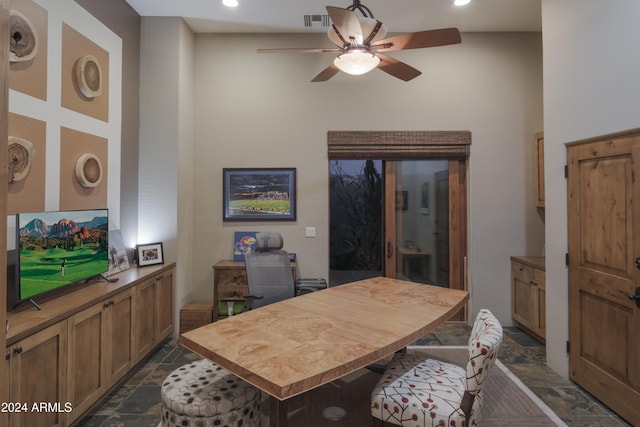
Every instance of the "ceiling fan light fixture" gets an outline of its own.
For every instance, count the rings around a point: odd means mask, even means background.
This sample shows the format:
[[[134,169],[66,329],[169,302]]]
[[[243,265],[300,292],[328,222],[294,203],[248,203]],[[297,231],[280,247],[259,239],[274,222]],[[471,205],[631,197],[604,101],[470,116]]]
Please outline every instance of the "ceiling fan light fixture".
[[[370,52],[347,52],[340,55],[334,59],[334,65],[339,69],[347,74],[356,75],[364,74],[377,67],[381,60],[377,56]]]

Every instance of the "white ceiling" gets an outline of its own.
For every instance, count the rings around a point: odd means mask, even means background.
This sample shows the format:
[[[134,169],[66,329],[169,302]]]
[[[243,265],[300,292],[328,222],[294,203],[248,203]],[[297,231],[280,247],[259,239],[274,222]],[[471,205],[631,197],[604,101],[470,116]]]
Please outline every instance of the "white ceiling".
[[[353,0],[238,0],[240,4],[235,8],[229,8],[222,5],[222,0],[126,0],[140,16],[182,16],[194,32],[247,32],[251,33],[272,32],[325,32],[326,28],[316,25],[304,27],[304,15],[319,15],[326,14],[325,6],[329,5],[346,8]],[[369,8],[377,19],[385,23],[389,32],[399,33],[449,27],[456,27],[463,32],[506,31],[541,31],[541,0],[471,0],[470,4],[462,7],[454,6],[452,0],[361,0],[361,3]]]

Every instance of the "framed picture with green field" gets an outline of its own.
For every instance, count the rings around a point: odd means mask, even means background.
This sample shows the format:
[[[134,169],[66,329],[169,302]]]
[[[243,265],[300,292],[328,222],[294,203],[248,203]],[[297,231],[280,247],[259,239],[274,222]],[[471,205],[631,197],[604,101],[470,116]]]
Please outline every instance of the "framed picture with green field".
[[[296,221],[296,168],[223,168],[223,221]]]

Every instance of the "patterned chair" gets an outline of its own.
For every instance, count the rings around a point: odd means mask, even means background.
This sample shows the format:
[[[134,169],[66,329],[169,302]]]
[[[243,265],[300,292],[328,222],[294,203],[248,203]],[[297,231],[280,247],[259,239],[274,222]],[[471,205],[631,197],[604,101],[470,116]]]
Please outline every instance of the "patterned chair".
[[[387,366],[384,374],[372,392],[372,404],[373,427],[379,427],[387,423],[393,425],[416,427],[438,426],[455,427],[477,426],[483,399],[482,388],[495,361],[503,336],[502,327],[490,311],[485,309],[480,311],[474,323],[468,346],[468,360],[465,368],[433,359],[423,359],[405,352],[397,353]]]
[[[201,359],[187,364],[173,371],[166,379],[161,388],[161,399],[162,403],[160,427],[215,427],[219,426],[248,427],[259,427],[261,417],[260,406],[261,394],[259,390],[231,374],[219,366],[205,359]]]

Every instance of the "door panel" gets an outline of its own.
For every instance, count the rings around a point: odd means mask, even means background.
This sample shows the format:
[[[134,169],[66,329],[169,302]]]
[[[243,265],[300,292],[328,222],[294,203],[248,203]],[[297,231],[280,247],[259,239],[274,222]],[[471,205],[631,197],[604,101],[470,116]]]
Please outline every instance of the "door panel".
[[[640,255],[640,184],[633,179],[640,173],[640,136],[628,136],[569,146],[567,150],[568,168],[569,291],[570,343],[570,374],[572,379],[622,416],[636,425],[640,424],[640,370],[638,366],[640,359],[640,308],[624,294],[635,294],[635,288],[640,281],[640,271],[634,265],[634,259]]]

